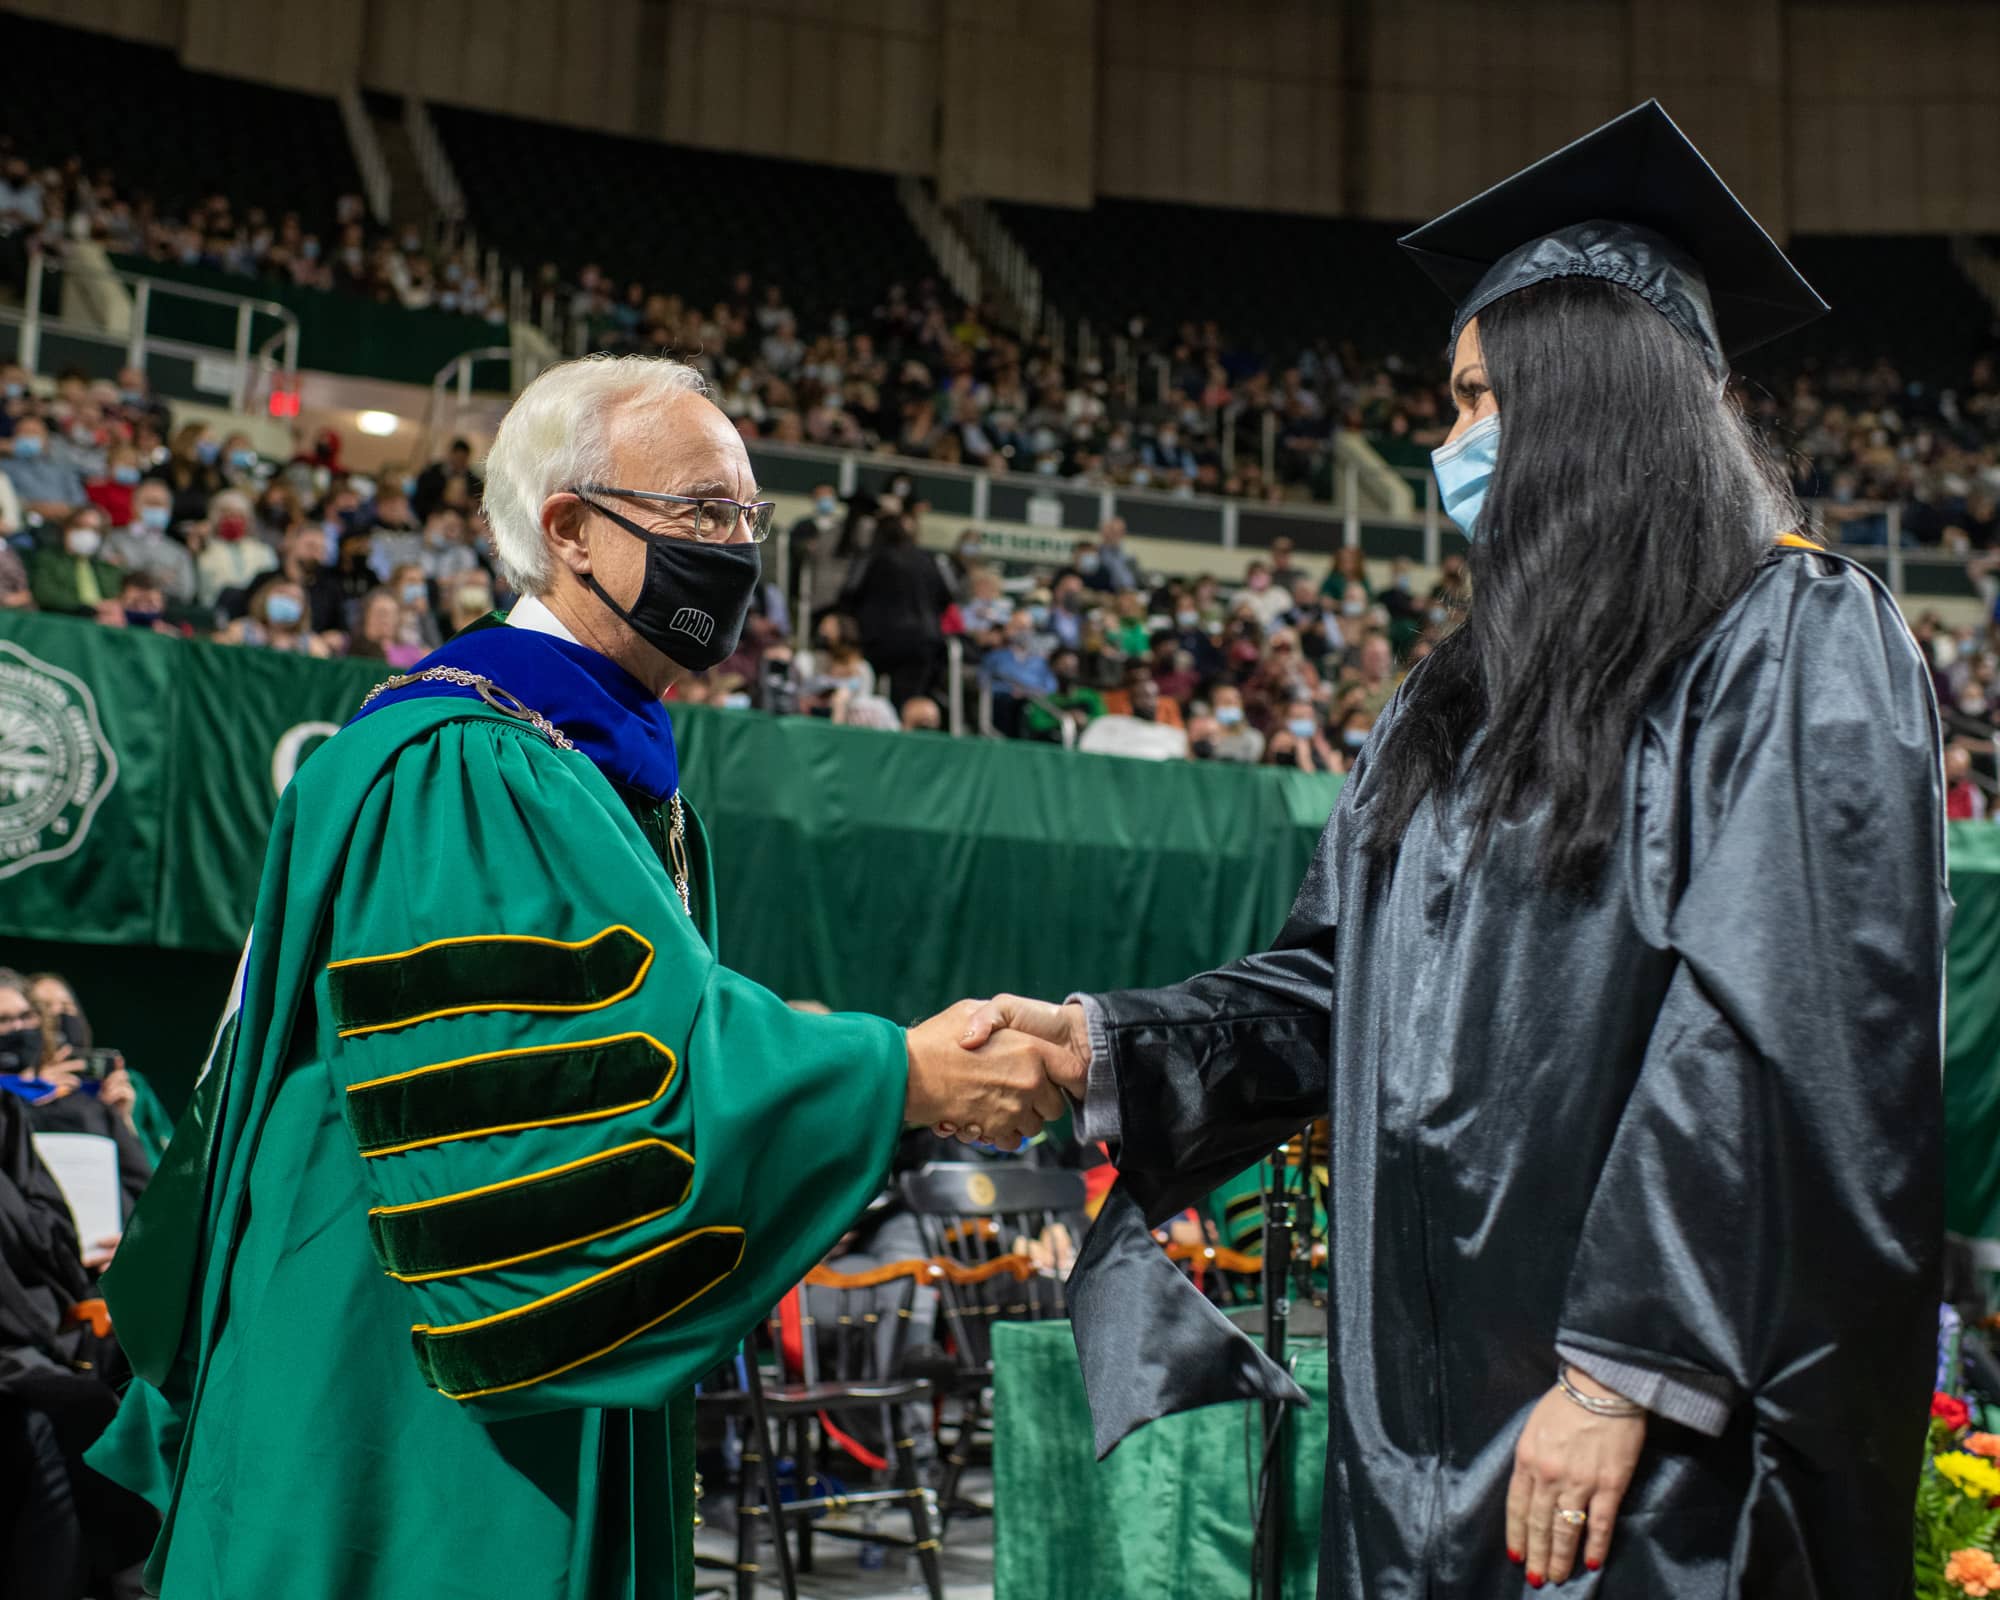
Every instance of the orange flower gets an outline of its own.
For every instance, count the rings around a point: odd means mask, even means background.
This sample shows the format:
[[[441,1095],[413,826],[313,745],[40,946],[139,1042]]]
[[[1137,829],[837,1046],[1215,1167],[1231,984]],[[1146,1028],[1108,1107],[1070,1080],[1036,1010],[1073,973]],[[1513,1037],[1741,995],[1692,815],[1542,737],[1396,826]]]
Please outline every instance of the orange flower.
[[[1947,1582],[1957,1585],[1964,1594],[1979,1600],[2000,1592],[2000,1564],[1991,1553],[1975,1548],[1966,1548],[1953,1553],[1945,1564],[1944,1577]]]
[[[1983,1432],[1976,1432],[1969,1435],[1962,1443],[1962,1448],[1971,1452],[1988,1457],[2000,1458],[2000,1435]]]

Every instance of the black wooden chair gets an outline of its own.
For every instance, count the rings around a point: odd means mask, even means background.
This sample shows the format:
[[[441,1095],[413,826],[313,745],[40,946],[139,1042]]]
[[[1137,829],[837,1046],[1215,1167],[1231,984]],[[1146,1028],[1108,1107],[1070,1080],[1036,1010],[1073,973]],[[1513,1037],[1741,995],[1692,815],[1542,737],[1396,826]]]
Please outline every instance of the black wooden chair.
[[[905,1261],[850,1275],[821,1266],[786,1303],[796,1310],[796,1375],[767,1382],[750,1343],[739,1366],[727,1367],[698,1394],[698,1409],[737,1423],[744,1441],[735,1492],[736,1548],[734,1563],[698,1556],[698,1566],[735,1572],[737,1600],[753,1600],[761,1572],[760,1530],[764,1529],[784,1600],[797,1600],[796,1571],[813,1571],[815,1536],[867,1541],[915,1553],[932,1600],[944,1600],[932,1493],[919,1484],[909,1418],[934,1406],[934,1389],[928,1379],[899,1376],[915,1297],[937,1274],[930,1261]],[[822,1516],[872,1508],[907,1511],[910,1535],[819,1522]],[[885,1487],[840,1488],[829,1467],[845,1451],[843,1473],[859,1470],[887,1480]],[[768,1325],[781,1373],[789,1362],[784,1305]],[[782,1499],[779,1462],[788,1445],[796,1474],[794,1499]],[[785,1536],[788,1530],[797,1542],[796,1560]]]
[[[1067,1314],[1063,1280],[1068,1268],[1060,1238],[1084,1227],[1085,1180],[1078,1171],[1005,1164],[933,1163],[900,1178],[904,1201],[917,1218],[924,1242],[943,1268],[937,1281],[954,1360],[947,1388],[959,1405],[956,1430],[946,1448],[939,1497],[943,1528],[955,1513],[991,1514],[991,1505],[963,1496],[960,1486],[967,1468],[990,1456],[991,1329],[995,1322],[1060,1319]]]

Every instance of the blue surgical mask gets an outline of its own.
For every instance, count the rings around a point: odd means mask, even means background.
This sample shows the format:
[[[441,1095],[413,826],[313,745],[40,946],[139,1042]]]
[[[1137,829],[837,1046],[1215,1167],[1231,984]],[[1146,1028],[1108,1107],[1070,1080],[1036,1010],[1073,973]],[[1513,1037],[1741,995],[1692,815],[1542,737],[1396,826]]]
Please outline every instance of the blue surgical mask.
[[[272,626],[289,627],[299,623],[303,616],[303,605],[296,596],[280,594],[269,597],[266,604],[266,615]]]
[[[1286,726],[1289,732],[1296,738],[1302,740],[1310,740],[1317,730],[1314,720],[1310,718],[1292,718],[1287,721]]]
[[[420,581],[412,581],[401,586],[400,596],[403,603],[413,607],[422,604],[427,596],[427,585]]]
[[[31,459],[42,455],[44,440],[38,435],[17,435],[13,442],[13,456],[18,459]]]
[[[1244,719],[1244,711],[1240,706],[1226,705],[1215,708],[1214,714],[1218,723],[1225,727],[1240,725]]]
[[[110,474],[112,481],[117,484],[127,486],[136,485],[140,480],[141,473],[137,467],[129,464],[120,464],[112,468]]]
[[[195,452],[197,458],[203,465],[213,465],[217,460],[220,453],[219,441],[204,439],[197,442]]]
[[[171,507],[156,505],[148,505],[139,508],[139,522],[145,528],[155,532],[165,532],[171,519]]]
[[[1497,413],[1472,426],[1455,441],[1432,452],[1432,463],[1439,485],[1443,512],[1469,539],[1476,537],[1475,527],[1497,460],[1500,420]]]
[[[258,465],[258,456],[254,450],[238,448],[230,453],[230,466],[238,472],[249,472]]]
[[[837,508],[837,502],[833,496],[820,496],[815,498],[814,502],[816,514],[823,516],[832,516]]]

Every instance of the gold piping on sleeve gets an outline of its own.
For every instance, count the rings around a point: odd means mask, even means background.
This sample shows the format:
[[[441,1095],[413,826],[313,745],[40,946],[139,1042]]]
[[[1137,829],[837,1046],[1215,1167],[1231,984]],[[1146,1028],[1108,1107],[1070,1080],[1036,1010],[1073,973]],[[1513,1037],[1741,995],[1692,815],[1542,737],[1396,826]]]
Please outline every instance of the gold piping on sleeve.
[[[658,1088],[643,1100],[571,1114],[454,1132],[362,1152],[364,1159],[372,1159],[461,1140],[547,1127],[554,1127],[613,1117],[653,1104],[666,1094],[678,1066],[676,1054],[647,1032],[633,1031],[603,1038],[492,1051],[426,1065],[347,1086],[347,1095],[410,1078],[488,1061],[531,1055],[545,1055],[606,1045],[629,1039],[643,1039],[666,1058],[666,1068]]]
[[[619,991],[596,1001],[565,1004],[478,1003],[447,1007],[401,1019],[338,1030],[337,1037],[347,1039],[384,1031],[398,1030],[424,1022],[473,1013],[496,1012],[531,1014],[574,1014],[601,1010],[628,997],[640,988],[657,952],[652,942],[627,924],[612,925],[585,939],[562,941],[539,936],[501,934],[456,936],[434,940],[406,950],[379,955],[344,958],[327,964],[326,971],[380,962],[403,960],[434,948],[458,944],[518,942],[565,949],[583,949],[615,933],[625,932],[643,946],[646,953],[631,981]]]
[[[607,1355],[684,1309],[730,1276],[741,1263],[746,1241],[745,1229],[733,1226],[713,1226],[697,1229],[629,1258],[561,1290],[519,1306],[462,1323],[445,1325],[414,1324],[411,1333],[433,1336],[457,1334],[499,1324],[551,1305],[708,1234],[733,1235],[738,1243],[736,1258],[720,1275],[673,1306],[597,1350],[534,1377],[472,1391],[456,1393],[439,1390],[447,1398],[462,1402],[522,1388],[546,1381]]]

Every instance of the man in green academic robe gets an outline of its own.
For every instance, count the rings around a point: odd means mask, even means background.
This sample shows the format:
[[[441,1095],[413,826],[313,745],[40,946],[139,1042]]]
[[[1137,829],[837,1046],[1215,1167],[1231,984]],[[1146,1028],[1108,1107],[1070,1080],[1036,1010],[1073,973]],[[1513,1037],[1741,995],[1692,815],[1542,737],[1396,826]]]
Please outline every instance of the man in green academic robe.
[[[282,797],[236,988],[190,1110],[126,1236],[107,1289],[138,1378],[90,1460],[163,1513],[147,1581],[170,1600],[685,1596],[692,1574],[692,1388],[833,1244],[881,1185],[902,1126],[947,1120],[1011,1140],[1063,1108],[1043,1073],[1045,1046],[1014,1033],[977,1052],[960,1049],[965,1006],[908,1032],[873,1016],[808,1016],[718,963],[705,835],[679,791],[664,693],[679,669],[703,670],[733,650],[760,573],[755,546],[770,522],[739,438],[690,369],[669,361],[599,358],[552,368],[522,393],[489,454],[487,503],[500,558],[524,600],[387,684],[303,768]]]

